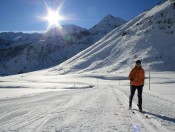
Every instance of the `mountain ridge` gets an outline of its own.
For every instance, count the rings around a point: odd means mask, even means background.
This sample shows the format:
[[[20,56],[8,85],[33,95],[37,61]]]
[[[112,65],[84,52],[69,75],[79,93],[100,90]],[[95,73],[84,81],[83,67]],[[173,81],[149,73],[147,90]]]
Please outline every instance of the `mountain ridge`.
[[[136,59],[141,59],[143,66],[146,70],[150,69],[153,71],[175,71],[175,48],[174,44],[175,40],[175,14],[173,5],[168,1],[166,1],[141,14],[125,24],[115,29],[108,34],[96,43],[82,52],[58,66],[50,70],[56,71],[61,74],[72,73],[100,73],[111,73],[123,71],[129,71],[134,66]]]
[[[108,28],[102,28],[97,32],[95,33],[87,29],[74,25],[63,25],[61,29],[51,29],[44,34],[35,34],[37,35],[36,37],[34,33],[30,35],[29,34],[15,33],[10,32],[10,40],[13,42],[6,47],[0,54],[1,59],[0,60],[0,74],[5,74],[7,75],[20,73],[43,69],[43,68],[47,68],[59,64],[80,52],[99,40],[101,38],[107,34],[109,32],[115,28],[115,26],[112,19],[116,19],[113,17],[107,22],[111,25],[111,29],[105,30]],[[6,33],[0,33],[0,38],[7,37],[9,37]],[[32,39],[33,35],[34,35],[34,39]],[[6,34],[7,36],[3,35]]]

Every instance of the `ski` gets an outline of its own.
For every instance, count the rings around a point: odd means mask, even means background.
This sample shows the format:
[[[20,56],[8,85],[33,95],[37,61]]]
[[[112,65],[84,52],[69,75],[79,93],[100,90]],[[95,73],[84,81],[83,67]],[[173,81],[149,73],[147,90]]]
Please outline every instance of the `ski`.
[[[139,110],[131,109],[127,109],[133,114],[134,114],[138,113],[144,116],[144,118],[149,119],[150,119],[148,115],[149,114],[144,113],[146,112],[140,112]]]
[[[145,116],[145,118],[150,119],[148,115],[149,114],[147,114],[143,112],[139,112]]]
[[[135,114],[135,113],[133,109],[128,109],[131,113]]]
[[[149,114],[146,114],[143,110],[142,112],[138,111],[138,113],[139,113],[145,117],[146,119],[150,119],[148,115]]]
[[[148,115],[146,114],[145,113],[145,112],[141,110],[141,112],[139,109],[139,112],[145,116],[145,118],[149,119]],[[140,110],[138,103],[137,105]]]

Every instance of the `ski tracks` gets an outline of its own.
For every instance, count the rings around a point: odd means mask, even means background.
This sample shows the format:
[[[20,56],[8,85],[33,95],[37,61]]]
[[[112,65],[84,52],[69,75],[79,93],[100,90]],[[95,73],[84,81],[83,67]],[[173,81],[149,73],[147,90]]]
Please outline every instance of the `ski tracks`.
[[[56,130],[60,132],[65,131],[73,131],[71,132],[78,131],[88,132],[91,131],[107,131],[114,132],[118,131],[123,132],[127,132],[133,131],[133,123],[131,119],[131,115],[127,114],[126,115],[127,111],[126,110],[120,102],[114,91],[109,87],[106,85],[100,85],[99,88],[93,90],[93,92],[88,94],[87,95],[77,106],[74,106],[70,112],[73,117],[69,117],[69,120],[66,121],[56,129]]]
[[[134,115],[131,111],[130,114],[131,112],[132,116],[137,118],[138,119],[137,123],[140,128],[138,129],[145,128],[147,132],[148,131],[151,132],[155,132],[159,131],[160,132],[168,132],[169,130],[167,129],[159,123],[154,119],[151,118],[151,119],[146,118],[144,114],[141,113],[136,111]],[[120,102],[122,102],[124,107],[127,109],[128,109],[129,105],[129,95],[128,97],[121,91],[117,88],[115,88],[114,91],[115,92],[117,97],[119,98]],[[133,101],[133,108],[137,108],[137,106]],[[141,130],[141,131],[145,131],[145,130]],[[112,85],[111,87],[113,87]],[[140,124],[138,123],[142,123]]]
[[[141,113],[135,112],[137,114],[132,114],[128,109],[128,97],[120,90],[111,85],[102,85],[89,89],[79,89],[61,92],[52,92],[44,93],[31,97],[12,99],[14,100],[0,100],[0,131],[34,132],[32,131],[39,132],[43,131],[52,132],[74,132],[81,131],[85,132],[94,131],[107,131],[114,132],[118,131],[123,132],[129,132],[135,130],[144,132],[151,131],[149,132],[160,131],[167,131],[167,129],[163,127],[157,122],[153,119],[146,119]]]
[[[47,96],[44,98],[42,97],[46,95],[44,93],[43,96],[42,96],[38,98],[37,96],[32,98],[25,99],[25,98],[18,100],[20,99],[14,99],[14,101],[5,101],[7,105],[2,105],[1,108],[3,109],[3,113],[1,114],[5,114],[0,118],[0,130],[9,131],[35,131],[33,130],[39,131],[43,126],[44,125],[51,120],[56,117],[59,116],[58,118],[62,120],[62,112],[61,108],[64,109],[67,107],[69,107],[71,105],[69,101],[70,100],[70,96],[67,96],[67,94],[63,95],[60,95],[59,91],[58,93],[47,93]],[[6,114],[4,111],[5,108],[8,112]],[[20,101],[23,99],[27,101]],[[37,98],[34,100],[33,102],[33,98]],[[19,102],[24,102],[20,104],[19,103]],[[8,108],[11,108],[9,111]],[[28,100],[32,100],[31,102]],[[0,104],[4,104],[3,102]]]
[[[94,131],[108,131],[112,132],[119,131],[124,132],[128,131],[132,131],[132,122],[129,114],[127,115],[122,104],[118,100],[116,95],[112,89],[106,85],[99,85],[98,88],[88,89],[71,90],[66,92],[54,92],[44,93],[37,95],[33,97],[23,98],[19,98],[11,100],[0,101],[1,108],[0,115],[3,115],[0,119],[0,131],[34,132],[32,131],[39,132],[43,131],[52,132],[56,132],[54,131],[60,132],[64,131],[69,132],[81,131],[85,132]],[[4,111],[7,110],[7,112]]]

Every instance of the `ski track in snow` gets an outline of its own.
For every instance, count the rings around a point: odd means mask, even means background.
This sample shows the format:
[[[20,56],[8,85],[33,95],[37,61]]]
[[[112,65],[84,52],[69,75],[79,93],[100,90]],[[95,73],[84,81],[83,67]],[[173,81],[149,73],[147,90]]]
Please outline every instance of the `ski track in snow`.
[[[175,107],[174,103],[166,99],[146,93],[143,90],[143,111],[151,117],[151,118],[156,120],[155,124],[161,124],[167,128],[172,131],[175,131],[175,114],[174,116],[175,111]],[[128,87],[127,89],[123,88],[119,88],[128,98],[129,96]],[[135,106],[134,104],[134,109],[137,109],[137,105],[136,107],[137,101],[137,92],[136,90],[134,100]],[[168,131],[167,129],[166,131]]]
[[[113,90],[107,87],[103,87],[101,88],[87,89],[74,91],[69,94],[66,92],[58,92],[54,93],[52,92],[48,94],[41,94],[32,98],[20,98],[12,100],[5,100],[0,102],[1,106],[0,119],[0,130],[5,131],[104,131],[132,131],[132,124],[131,115],[124,109],[122,104],[119,102],[117,97]],[[46,96],[45,98],[42,96]],[[122,129],[125,128],[125,130]]]
[[[152,111],[147,113],[151,119],[146,119],[143,115],[136,111],[133,115],[128,109],[128,91],[122,90],[114,85],[99,85],[94,88],[84,89],[80,89],[67,91],[42,93],[31,97],[23,97],[12,99],[0,100],[0,131],[4,131],[31,132],[50,131],[48,132],[57,131],[55,132],[70,131],[74,132],[81,131],[121,131],[125,132],[138,131],[144,132],[151,131],[149,132],[160,131],[168,131],[168,129],[174,131],[173,123],[167,117],[167,121],[161,122],[161,120],[156,118],[157,117],[154,113],[158,112],[161,116],[161,111],[165,115],[164,119],[166,120],[166,115],[171,116],[173,121],[173,115],[171,109],[167,112],[165,108],[170,107],[169,102],[162,102],[157,105],[160,105],[161,109],[155,109],[151,106],[155,103],[158,103],[160,100],[147,94],[144,97],[144,103],[149,106],[147,107]],[[145,97],[149,97],[145,103]],[[134,105],[136,108],[136,103]],[[164,105],[162,108],[162,103]],[[160,125],[163,124],[163,126]]]

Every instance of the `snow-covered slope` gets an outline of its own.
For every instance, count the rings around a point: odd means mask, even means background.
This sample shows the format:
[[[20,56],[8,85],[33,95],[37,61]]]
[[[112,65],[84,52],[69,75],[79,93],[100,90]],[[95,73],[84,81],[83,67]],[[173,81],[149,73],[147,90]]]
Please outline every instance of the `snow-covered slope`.
[[[110,16],[106,16],[100,23],[95,26],[99,28],[93,28],[89,30],[75,25],[63,25],[61,29],[54,28],[48,31],[44,34],[36,34],[38,36],[34,36],[35,34],[30,34],[32,35],[27,34],[17,33],[1,33],[0,38],[6,39],[13,42],[11,44],[1,51],[0,56],[0,74],[6,74],[6,75],[19,73],[28,72],[41,69],[46,68],[57,65],[70,58],[99,40],[101,38],[117,26],[119,26],[126,21],[121,22],[122,19],[117,18]],[[1,47],[7,46],[0,43]],[[96,33],[93,31],[98,31]]]
[[[42,34],[36,33],[31,33],[33,34],[18,32],[17,33],[11,32],[3,32],[1,33],[0,34],[0,70],[0,74],[6,74],[6,70],[10,72],[15,66],[15,65],[18,61],[22,59],[23,58],[19,58],[19,60],[14,60],[14,58],[22,54],[25,48],[31,45],[35,42],[40,40],[42,36]],[[14,65],[12,62],[12,65],[7,65],[12,58],[14,61]],[[24,64],[22,63],[19,65],[21,66]],[[19,73],[22,70],[18,70]]]
[[[10,41],[3,39],[0,38],[0,49],[4,49],[10,45],[12,43]]]
[[[100,67],[95,67],[94,70],[90,69],[88,71],[102,70],[96,74],[77,74],[59,75],[58,69],[50,69],[55,72],[50,72],[50,70],[44,70],[18,75],[0,77],[0,131],[7,132],[11,131],[20,132],[39,132],[43,131],[64,132],[84,132],[93,131],[128,132],[132,131],[137,132],[175,132],[175,95],[174,97],[175,89],[175,72],[151,72],[151,84],[149,85],[148,71],[146,74],[143,96],[143,114],[138,111],[137,102],[137,95],[133,100],[132,111],[128,110],[129,85],[129,81],[127,78],[129,72],[124,72],[109,74],[104,74],[105,71],[110,64],[104,56],[104,70]],[[123,42],[125,47],[119,45],[122,49],[118,49],[125,51],[125,57],[132,54],[127,53],[124,49],[128,48],[125,43],[125,39],[129,42],[124,32],[129,25],[135,25],[135,21],[141,20],[145,14],[142,14],[124,26],[115,30],[108,35],[95,45],[84,51],[84,54],[81,53],[67,62],[62,64],[68,72],[68,67],[70,68],[71,64],[77,64],[77,66],[73,65],[75,71],[78,71],[78,68],[83,71],[82,63],[86,68],[86,64],[95,62],[96,66],[98,66],[98,57],[102,58],[98,52],[92,52],[93,47],[95,51],[100,51],[106,55],[108,46],[115,51],[111,45],[114,41],[116,46],[117,44],[114,38],[112,42],[110,36],[115,37],[116,31],[121,30],[119,37],[124,36]],[[160,6],[155,7],[161,9],[167,5],[168,5],[168,11],[170,11],[169,3],[168,2]],[[102,42],[107,45],[106,38],[110,45],[103,46]],[[81,57],[82,54],[82,58],[79,60],[75,59]],[[71,63],[71,61],[78,61],[75,63]],[[111,60],[111,66],[113,66],[113,62]],[[87,63],[85,63],[85,59],[87,59]],[[149,62],[153,64],[153,60]],[[149,90],[149,86],[151,86],[151,90]],[[114,51],[114,56],[117,55]],[[131,61],[128,60],[126,63]],[[112,55],[110,59],[112,60]]]
[[[112,72],[130,70],[134,65],[136,59],[141,59],[143,63],[142,64],[145,69],[150,68],[155,71],[175,71],[175,10],[171,2],[167,1],[158,5],[157,5],[152,9],[141,14],[132,20],[121,26],[115,29],[100,40],[95,44],[57,67],[51,70],[59,71],[59,73],[64,74],[70,72],[76,72],[80,73],[85,72]]]
[[[2,39],[10,42],[10,44],[3,48],[5,48],[14,47],[23,45],[28,44],[30,44],[39,40],[40,40],[40,39],[42,36],[42,34],[38,33],[31,33],[33,34],[19,32],[15,33],[16,32],[3,32],[1,33],[0,34],[0,39]],[[0,42],[0,46],[4,43]]]
[[[79,33],[74,31],[78,31],[80,32],[85,30],[81,28],[76,26],[72,27],[71,25],[69,32],[64,32],[66,31],[63,27],[61,30],[55,29],[53,29],[49,31],[45,34],[43,36],[40,40],[30,45],[29,45],[23,49],[21,54],[15,56],[10,59],[5,64],[5,66],[3,66],[4,72],[3,71],[0,73],[7,74],[14,74],[19,73],[28,72],[45,68],[58,64],[62,62],[75,55],[77,52],[82,50],[80,46],[77,47],[77,43],[76,45],[75,42],[78,42],[75,35]],[[83,49],[84,48],[89,46],[88,45],[84,45]],[[72,29],[76,29],[73,31]],[[14,51],[17,52],[17,50]]]

